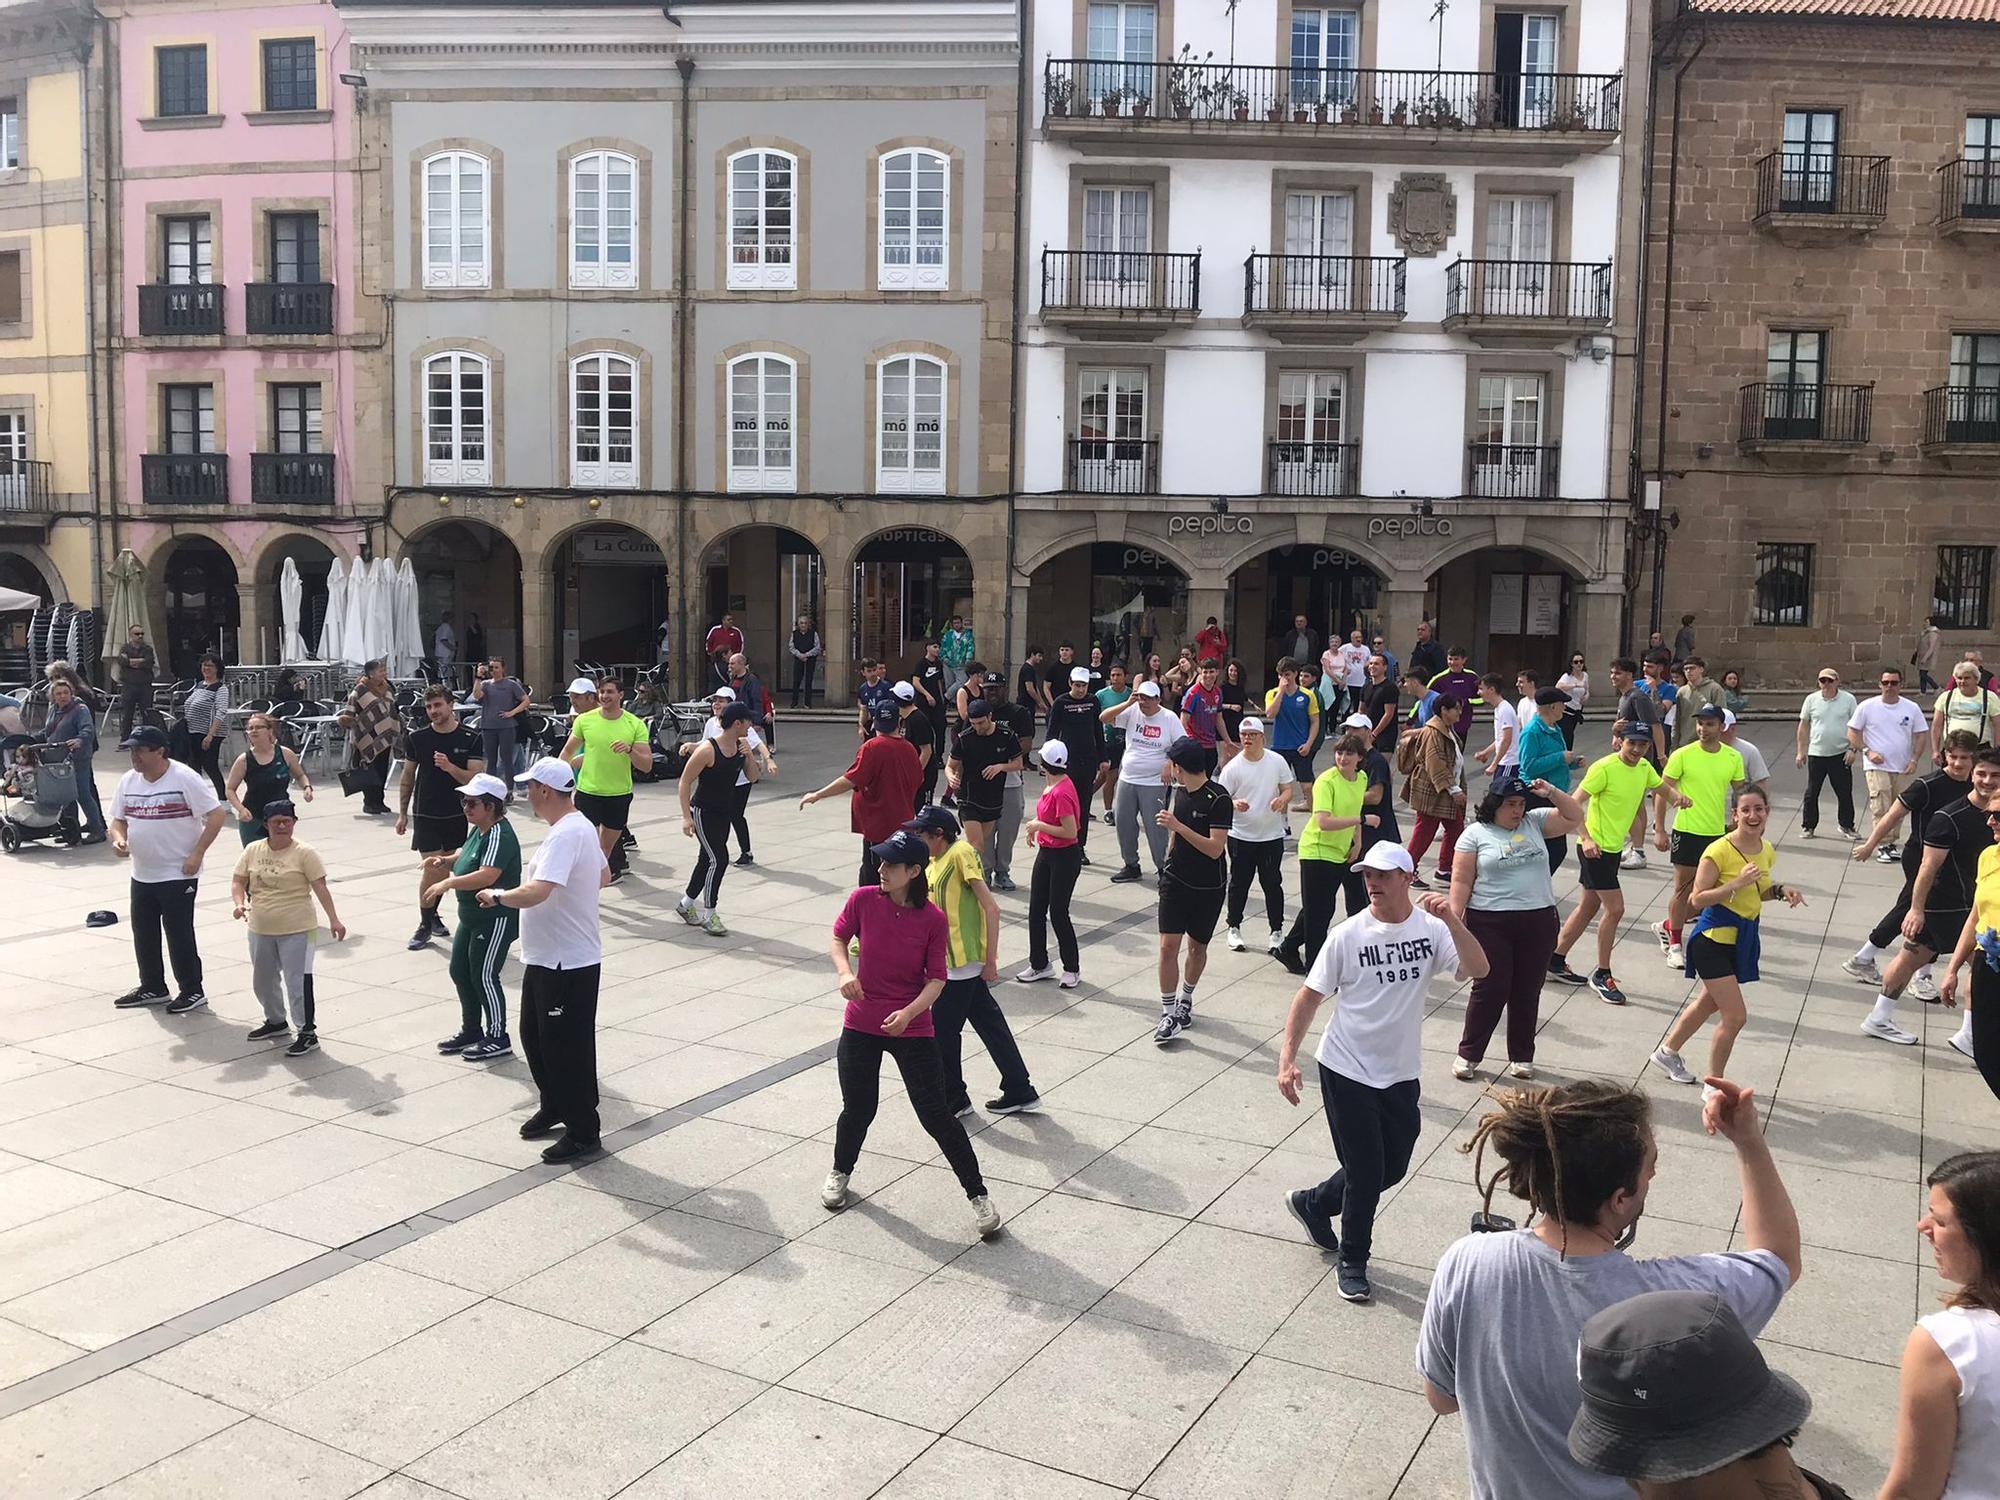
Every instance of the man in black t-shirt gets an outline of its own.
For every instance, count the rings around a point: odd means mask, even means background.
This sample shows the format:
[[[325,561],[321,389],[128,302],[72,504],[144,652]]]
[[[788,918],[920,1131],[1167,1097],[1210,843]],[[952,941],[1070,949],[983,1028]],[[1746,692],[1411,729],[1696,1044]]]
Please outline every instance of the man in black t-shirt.
[[[1176,741],[1167,753],[1173,790],[1157,820],[1172,835],[1161,871],[1158,912],[1161,1015],[1153,1039],[1160,1045],[1173,1040],[1191,1025],[1194,990],[1205,968],[1207,947],[1223,908],[1227,887],[1226,846],[1235,811],[1230,796],[1207,775],[1208,751],[1191,737]],[[1184,975],[1181,960],[1182,938],[1187,939]]]
[[[918,711],[923,715],[929,729],[932,753],[925,767],[925,777],[919,796],[919,807],[932,802],[943,761],[949,703],[945,685],[946,669],[942,661],[939,642],[934,638],[925,641],[923,656],[912,671],[909,682],[915,693]]]
[[[1083,813],[1079,820],[1078,843],[1087,848],[1090,819],[1087,811],[1095,786],[1097,771],[1106,754],[1105,730],[1100,716],[1103,709],[1091,692],[1089,668],[1077,666],[1070,668],[1064,694],[1054,700],[1049,711],[1048,739],[1062,742],[1068,751],[1066,774],[1076,790]]]
[[[1359,712],[1366,715],[1376,749],[1386,754],[1393,754],[1400,727],[1399,723],[1401,694],[1389,671],[1386,659],[1377,654],[1370,657],[1366,665],[1367,681],[1359,697]]]
[[[985,701],[969,702],[966,723],[954,738],[948,764],[950,783],[955,793],[965,836],[984,857],[987,841],[1002,812],[1007,771],[1020,769],[1021,757],[1020,740],[1005,731]]]
[[[1963,801],[1969,791],[1973,760],[1980,746],[1969,731],[1953,731],[1945,736],[1943,768],[1910,781],[1851,856],[1865,862],[1877,848],[1896,842],[1906,816],[1910,825],[1906,837],[1901,838],[1903,879],[1897,898],[1858,950],[1841,964],[1842,971],[1857,980],[1880,987],[1884,977],[1876,965],[1884,953],[1896,946],[1922,857],[1923,836],[1930,817]],[[1919,998],[1928,1001],[1936,996],[1934,972],[1930,966],[1920,967],[1912,981]]]
[[[435,684],[425,694],[426,725],[407,735],[403,749],[406,759],[399,782],[399,810],[394,830],[400,836],[413,830],[412,847],[420,855],[422,870],[419,887],[420,922],[408,946],[412,951],[426,947],[433,936],[449,936],[434,904],[425,905],[424,892],[445,877],[468,833],[460,787],[485,768],[481,736],[458,720],[449,691]]]
[[[1048,708],[1050,695],[1042,677],[1044,654],[1039,647],[1030,647],[1017,676],[1017,703],[1038,716]]]

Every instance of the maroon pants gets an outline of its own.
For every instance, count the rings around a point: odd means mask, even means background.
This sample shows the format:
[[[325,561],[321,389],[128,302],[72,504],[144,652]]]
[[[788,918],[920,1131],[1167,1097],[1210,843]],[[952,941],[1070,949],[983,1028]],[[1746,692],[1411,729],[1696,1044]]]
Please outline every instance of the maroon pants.
[[[1448,821],[1420,814],[1416,817],[1408,850],[1420,875],[1424,856],[1434,837],[1442,833],[1437,867],[1440,879],[1446,881],[1450,878],[1457,841],[1463,830],[1464,825],[1462,816]]]
[[[1525,1063],[1533,1062],[1540,996],[1559,932],[1555,908],[1524,911],[1466,911],[1465,923],[1485,952],[1489,967],[1487,975],[1472,982],[1458,1055],[1475,1066],[1484,1060],[1487,1045],[1505,1012],[1507,1024],[1507,1061]]]

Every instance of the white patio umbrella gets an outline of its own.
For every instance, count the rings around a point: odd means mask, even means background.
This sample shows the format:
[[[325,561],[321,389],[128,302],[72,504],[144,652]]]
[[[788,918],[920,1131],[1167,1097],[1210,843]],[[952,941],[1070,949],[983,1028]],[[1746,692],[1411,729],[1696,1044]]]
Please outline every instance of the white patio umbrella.
[[[347,588],[346,574],[337,558],[329,568],[327,580],[327,598],[317,654],[321,660],[339,661],[344,659],[343,644]]]
[[[280,580],[280,594],[282,630],[280,663],[303,662],[307,657],[307,651],[299,630],[303,590],[302,582],[294,559],[288,556],[284,559]]]
[[[40,609],[43,602],[39,596],[0,585],[0,613],[32,612]]]
[[[358,664],[367,662],[375,654],[368,648],[366,619],[367,615],[368,572],[366,563],[357,556],[352,562],[349,572],[345,616],[343,625],[341,659]]]
[[[407,662],[409,672],[414,672],[424,653],[418,598],[418,587],[413,565],[406,556],[398,565],[395,591],[397,648],[400,656]]]
[[[385,558],[376,557],[369,569],[371,654],[392,661],[392,672],[397,649],[396,630],[396,578],[394,565]]]

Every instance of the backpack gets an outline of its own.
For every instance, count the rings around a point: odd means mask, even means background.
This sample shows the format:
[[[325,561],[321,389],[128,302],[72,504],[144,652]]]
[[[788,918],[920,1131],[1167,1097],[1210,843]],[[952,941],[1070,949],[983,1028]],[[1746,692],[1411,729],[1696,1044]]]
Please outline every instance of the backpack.
[[[1399,737],[1395,752],[1395,765],[1398,772],[1407,777],[1415,772],[1421,760],[1422,751],[1420,743],[1424,730],[1415,730]]]

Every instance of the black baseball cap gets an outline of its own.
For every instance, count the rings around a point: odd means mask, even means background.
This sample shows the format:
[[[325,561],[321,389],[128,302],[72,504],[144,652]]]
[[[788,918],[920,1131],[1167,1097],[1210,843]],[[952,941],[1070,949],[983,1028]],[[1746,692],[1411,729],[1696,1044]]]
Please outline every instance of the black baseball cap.
[[[1168,759],[1175,765],[1185,770],[1206,771],[1209,751],[1195,739],[1188,737],[1176,741],[1168,751]]]
[[[993,706],[982,699],[969,700],[966,709],[966,718],[971,719],[987,719],[993,716]]]
[[[133,728],[126,738],[120,742],[119,748],[125,750],[138,748],[165,749],[169,748],[169,741],[165,732],[156,726],[143,724]]]
[[[260,817],[266,821],[275,817],[297,818],[296,808],[289,798],[281,797],[265,803],[260,812]]]
[[[960,835],[961,827],[956,817],[948,810],[936,805],[929,805],[919,810],[911,820],[903,825],[903,831],[918,833],[934,833],[949,839],[956,839]]]
[[[1000,673],[988,672],[983,676],[982,683],[983,688],[1005,688],[1005,679]]]
[[[877,733],[886,735],[896,733],[901,721],[900,715],[894,706],[886,704],[877,709],[874,720],[874,727]]]
[[[881,864],[928,865],[930,858],[928,848],[916,833],[900,830],[888,839],[870,847],[870,852]]]

